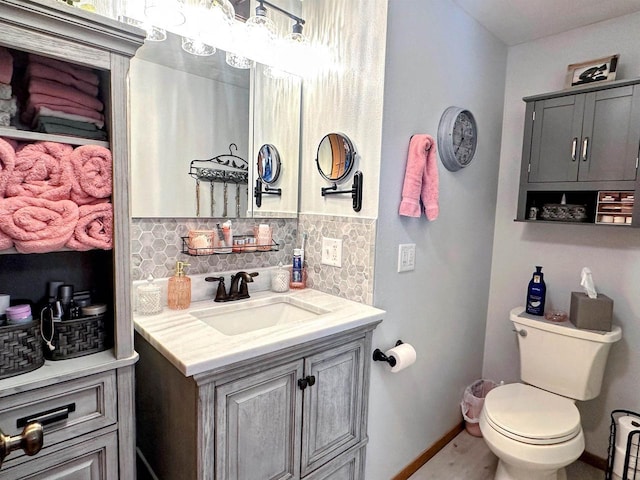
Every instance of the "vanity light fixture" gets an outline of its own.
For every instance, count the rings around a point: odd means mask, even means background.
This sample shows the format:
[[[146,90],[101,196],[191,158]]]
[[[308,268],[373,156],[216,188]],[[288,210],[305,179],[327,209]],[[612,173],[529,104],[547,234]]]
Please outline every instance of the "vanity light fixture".
[[[178,26],[184,24],[186,19],[183,9],[183,2],[180,0],[145,0],[144,5],[144,14],[151,24],[160,26],[164,28]]]

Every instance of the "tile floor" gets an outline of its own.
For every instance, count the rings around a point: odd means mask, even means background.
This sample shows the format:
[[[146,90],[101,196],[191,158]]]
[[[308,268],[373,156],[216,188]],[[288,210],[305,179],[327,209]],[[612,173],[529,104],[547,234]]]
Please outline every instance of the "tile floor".
[[[493,480],[498,461],[496,456],[489,450],[483,439],[469,435],[466,431],[463,431],[414,474],[408,480]],[[582,462],[578,461],[567,467],[567,480],[602,480],[606,477],[604,472]]]

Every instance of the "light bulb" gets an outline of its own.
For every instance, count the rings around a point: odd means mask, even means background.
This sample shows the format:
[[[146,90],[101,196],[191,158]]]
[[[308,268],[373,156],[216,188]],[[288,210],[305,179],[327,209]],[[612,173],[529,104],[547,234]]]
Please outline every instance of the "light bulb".
[[[157,27],[153,25],[148,22],[139,20],[125,15],[120,15],[118,19],[120,22],[140,28],[147,32],[145,39],[151,41],[158,42],[166,40],[167,37],[166,32],[164,29]]]
[[[216,51],[215,47],[209,45],[204,43],[198,39],[194,39],[186,37],[182,37],[182,48],[187,52],[194,55],[199,56],[208,56],[213,55]]]
[[[178,26],[184,24],[186,19],[183,10],[182,2],[179,0],[145,0],[145,7],[144,12],[146,17],[152,24],[161,26],[162,27],[169,27]]]
[[[247,58],[229,51],[227,51],[225,60],[227,64],[235,68],[242,69],[248,69],[252,67],[253,61]]]

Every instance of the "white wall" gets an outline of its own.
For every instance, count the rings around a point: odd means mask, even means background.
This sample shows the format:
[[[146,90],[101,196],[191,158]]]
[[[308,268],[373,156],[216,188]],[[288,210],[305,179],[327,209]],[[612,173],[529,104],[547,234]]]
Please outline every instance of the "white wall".
[[[580,290],[580,269],[586,265],[592,269],[597,289],[614,299],[614,322],[623,328],[623,340],[612,347],[601,395],[597,399],[579,404],[586,437],[586,450],[603,458],[607,457],[608,431],[611,410],[617,407],[640,411],[638,388],[640,377],[640,356],[635,348],[640,342],[640,297],[637,292],[640,281],[640,236],[638,231],[625,228],[515,223],[525,107],[522,97],[562,89],[567,65],[620,52],[618,79],[634,78],[640,76],[640,50],[638,46],[640,14],[634,14],[510,48],[508,57],[498,195],[483,374],[496,380],[517,381],[519,373],[517,344],[507,315],[511,308],[524,304],[527,285],[535,265],[543,265],[547,287],[547,307],[568,311],[571,291]]]
[[[416,346],[418,357],[416,365],[392,375],[378,362],[372,366],[366,479],[371,480],[389,480],[461,421],[459,403],[465,386],[481,376],[482,361],[491,258],[507,48],[450,0],[390,0],[389,5],[384,97],[380,198],[376,244],[374,304],[388,311],[386,318],[374,333],[374,346],[387,349],[399,338]],[[465,107],[473,111],[480,132],[476,158],[469,166],[455,173],[447,171],[438,160],[440,179],[440,217],[435,221],[397,216],[410,137],[414,133],[428,133],[435,137],[441,114],[450,105]],[[397,274],[397,252],[399,243],[416,243],[416,271]]]

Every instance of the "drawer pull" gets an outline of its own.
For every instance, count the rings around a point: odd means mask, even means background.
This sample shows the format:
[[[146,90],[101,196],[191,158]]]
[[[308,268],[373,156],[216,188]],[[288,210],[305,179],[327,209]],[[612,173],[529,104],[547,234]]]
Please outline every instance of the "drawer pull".
[[[44,426],[53,423],[64,420],[66,420],[71,412],[75,412],[76,408],[75,402],[67,405],[18,419],[16,423],[17,428],[23,427],[33,422],[37,422]]]
[[[13,436],[5,435],[0,429],[0,467],[7,455],[16,450],[22,449],[27,456],[32,456],[38,453],[41,449],[43,445],[43,428],[41,424],[37,423],[31,423],[26,425],[20,435]]]

